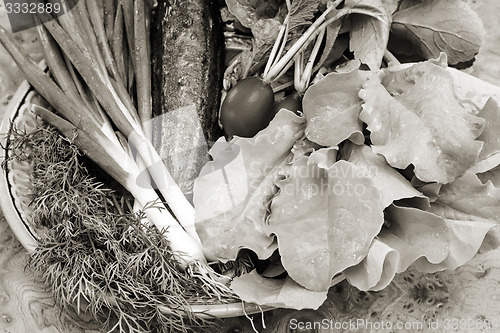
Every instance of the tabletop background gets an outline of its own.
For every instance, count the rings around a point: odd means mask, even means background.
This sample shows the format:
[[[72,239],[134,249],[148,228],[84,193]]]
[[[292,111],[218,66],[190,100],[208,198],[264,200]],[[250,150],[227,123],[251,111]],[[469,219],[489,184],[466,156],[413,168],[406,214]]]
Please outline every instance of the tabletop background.
[[[260,315],[253,317],[254,326],[260,331],[271,332],[290,332],[288,325],[292,318],[302,322],[317,322],[328,318],[339,322],[352,320],[369,319],[375,322],[388,322],[425,323],[422,330],[416,327],[407,331],[429,331],[444,332],[432,329],[436,323],[444,324],[446,320],[472,320],[500,322],[500,249],[477,255],[471,262],[456,270],[431,274],[423,274],[410,270],[397,276],[388,288],[380,292],[362,292],[343,283],[331,288],[328,300],[318,311],[305,310],[301,311],[279,310],[266,313],[264,317],[265,329]],[[98,327],[75,314],[63,313],[55,307],[50,292],[43,286],[35,282],[32,275],[25,270],[27,254],[10,229],[2,213],[0,211],[0,333],[49,333],[97,332]],[[494,0],[477,1],[466,0],[476,10],[483,21],[486,31],[485,42],[472,67],[468,72],[487,81],[500,85],[500,22],[497,15],[500,11],[500,1]],[[4,114],[6,106],[13,92],[22,79],[12,62],[3,49],[0,52],[0,121]],[[246,317],[220,322],[219,332],[253,332],[252,325]],[[29,30],[17,35],[34,57],[40,57],[34,32]],[[0,1],[0,24],[7,24],[3,2]],[[480,330],[459,330],[455,331],[475,332]],[[321,329],[317,332],[332,332]],[[370,331],[361,328],[358,332]],[[498,330],[484,330],[490,333]]]

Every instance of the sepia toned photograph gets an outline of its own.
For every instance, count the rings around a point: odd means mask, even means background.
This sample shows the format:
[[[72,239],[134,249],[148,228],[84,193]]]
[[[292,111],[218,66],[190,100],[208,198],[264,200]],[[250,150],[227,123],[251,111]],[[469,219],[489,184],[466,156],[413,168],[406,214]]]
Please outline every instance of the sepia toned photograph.
[[[167,333],[500,332],[500,20],[500,2],[491,0],[0,0],[0,333]]]

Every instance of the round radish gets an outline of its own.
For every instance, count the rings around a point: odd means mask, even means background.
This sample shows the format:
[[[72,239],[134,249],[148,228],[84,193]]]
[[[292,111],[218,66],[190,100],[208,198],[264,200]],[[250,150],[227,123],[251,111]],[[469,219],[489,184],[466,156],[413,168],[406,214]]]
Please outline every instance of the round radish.
[[[229,90],[221,106],[220,119],[224,130],[230,139],[234,135],[242,137],[252,137],[268,125],[272,117],[272,109],[274,102],[274,93],[271,87],[268,83],[257,77],[247,77],[239,82]]]

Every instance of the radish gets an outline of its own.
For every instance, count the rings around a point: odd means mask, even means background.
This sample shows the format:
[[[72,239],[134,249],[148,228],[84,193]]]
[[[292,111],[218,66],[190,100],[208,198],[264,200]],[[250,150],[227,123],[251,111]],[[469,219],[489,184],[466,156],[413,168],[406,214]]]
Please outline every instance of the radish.
[[[245,137],[252,137],[269,124],[272,115],[270,111],[274,103],[274,93],[271,87],[268,83],[257,77],[247,77],[236,84],[227,94],[222,104],[221,109],[220,119],[224,129],[230,140],[233,135]]]
[[[325,37],[325,27],[347,13],[341,10],[331,17],[327,17],[342,1],[337,0],[332,2],[320,16],[289,49],[285,52],[289,29],[290,13],[290,2],[287,0],[288,13],[282,24],[275,43],[271,51],[261,79],[256,77],[246,77],[231,88],[221,106],[220,113],[220,121],[229,140],[235,135],[243,137],[252,137],[267,126],[274,115],[281,108],[279,104],[275,105],[273,90],[270,85],[276,81],[290,69],[294,63],[296,64],[294,81],[298,95],[287,100],[288,105],[294,112],[300,109],[300,97],[309,84],[314,62],[319,51],[321,43]],[[311,54],[303,69],[302,63],[303,53],[307,46],[316,39],[316,41]]]

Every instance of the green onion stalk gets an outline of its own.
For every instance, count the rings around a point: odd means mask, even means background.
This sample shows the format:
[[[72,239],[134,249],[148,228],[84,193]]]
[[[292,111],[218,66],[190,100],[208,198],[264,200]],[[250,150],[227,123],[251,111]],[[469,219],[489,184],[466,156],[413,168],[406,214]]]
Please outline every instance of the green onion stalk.
[[[52,105],[55,111],[38,106],[32,106],[35,113],[68,137],[75,137],[74,142],[86,155],[130,192],[141,207],[146,207],[152,202],[162,201],[153,187],[153,182],[173,213],[166,209],[146,209],[145,213],[149,222],[154,224],[159,230],[165,230],[180,269],[190,272],[194,277],[202,279],[222,296],[232,294],[225,284],[229,279],[215,273],[208,264],[214,257],[204,251],[194,225],[194,208],[184,195],[163,163],[144,130],[144,124],[149,121],[150,87],[145,79],[150,73],[144,68],[139,70],[142,82],[138,82],[142,98],[140,102],[141,116],[137,113],[129,96],[123,97],[126,89],[108,44],[104,38],[106,31],[99,21],[95,0],[88,0],[87,5],[90,19],[79,10],[56,20],[40,17],[43,24],[38,27],[50,73],[44,71],[15,40],[12,35],[0,26],[0,42],[10,54],[35,90]],[[142,26],[135,29],[136,35],[143,39],[148,35],[144,31],[144,17],[138,16],[134,21]],[[72,71],[77,72],[81,82],[76,81]],[[141,46],[147,51],[150,46],[142,41]],[[117,137],[128,138],[128,147],[124,142]],[[135,158],[130,154],[131,150],[137,152]],[[113,128],[118,128],[119,134],[113,133]],[[72,30],[70,35],[62,26]],[[146,181],[139,182],[147,173]],[[138,55],[137,65],[142,62]]]

